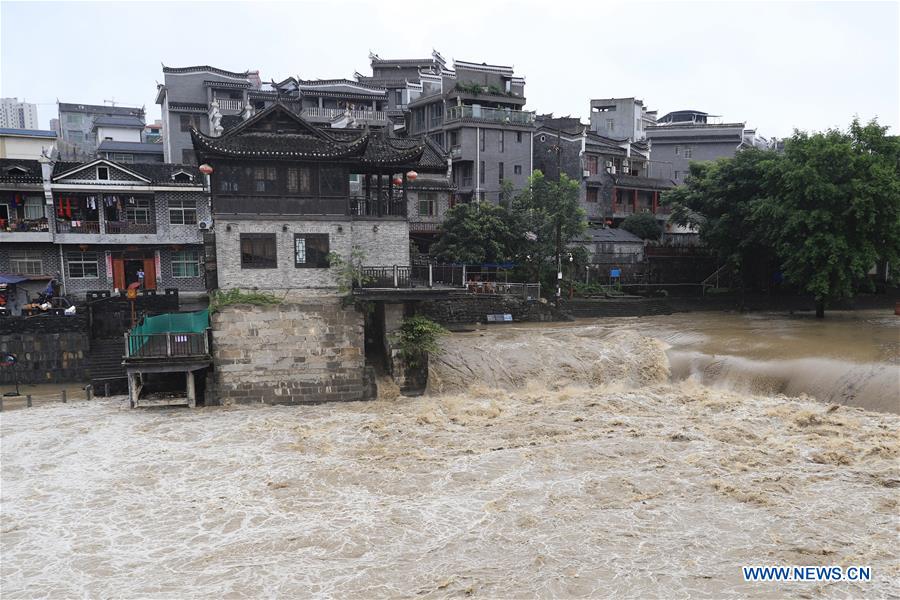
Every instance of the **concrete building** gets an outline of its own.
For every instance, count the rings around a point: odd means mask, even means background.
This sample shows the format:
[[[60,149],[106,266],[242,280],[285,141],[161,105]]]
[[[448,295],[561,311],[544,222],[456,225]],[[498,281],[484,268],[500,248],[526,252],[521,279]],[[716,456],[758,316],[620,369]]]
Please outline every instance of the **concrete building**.
[[[145,115],[144,108],[66,103],[59,102],[58,106],[59,116],[59,149],[61,160],[91,160],[96,157],[97,148],[102,139],[98,137],[98,132],[95,126],[95,119],[107,117],[129,117],[136,118],[143,122]]]
[[[369,56],[373,76],[366,76],[356,73],[355,77],[358,82],[384,88],[387,93],[385,110],[396,132],[405,129],[409,103],[424,94],[430,93],[436,79],[447,69],[445,60],[437,51],[433,51],[431,57],[418,59],[385,59],[372,52]]]
[[[159,143],[127,142],[105,140],[100,143],[98,150],[98,158],[103,158],[124,164],[129,164],[139,162],[153,162],[160,163],[164,162],[163,144]]]
[[[543,115],[537,118],[534,147],[535,168],[554,180],[560,171],[580,184],[580,202],[590,223],[605,226],[616,226],[629,215],[639,211],[653,213],[662,223],[668,220],[668,211],[659,205],[659,197],[662,192],[673,187],[669,165],[650,160],[646,143],[612,139],[594,133],[590,127],[571,117],[554,118],[550,115]]]
[[[649,111],[644,105],[642,100],[634,98],[608,98],[606,99],[591,99],[590,104],[590,127],[593,132],[606,137],[616,139],[625,139],[636,141],[646,139],[646,128],[656,124],[656,111]]]
[[[676,184],[683,184],[691,161],[705,161],[733,157],[740,148],[754,146],[755,130],[752,135],[745,128],[745,123],[715,123],[709,122],[712,116],[700,111],[686,110],[669,113],[659,119],[658,125],[647,128],[647,137],[651,145],[654,160],[671,164],[673,172],[672,177]]]
[[[202,233],[212,222],[201,174],[191,166],[160,164],[122,164],[103,159],[86,162],[62,162],[41,164],[36,161],[0,161],[0,218],[5,214],[8,220],[0,231],[0,272],[47,275],[57,279],[64,293],[74,300],[82,299],[87,292],[123,289],[138,280],[138,271],[144,272],[143,288],[148,289],[176,288],[183,292],[202,294],[206,289],[203,265]]]
[[[26,129],[35,130],[39,129],[36,104],[25,102],[19,102],[17,98],[13,97],[11,98],[0,98],[0,128],[19,129]]]
[[[15,129],[2,128],[0,132],[0,158],[7,159],[38,160],[41,156],[53,156],[57,143],[57,135],[55,131],[39,130]]]
[[[460,202],[477,201],[499,202],[508,185],[514,193],[526,188],[532,168],[532,140],[534,128],[534,113],[522,110],[526,102],[524,78],[515,75],[511,67],[461,61],[456,60],[453,71],[442,67],[439,73],[419,72],[422,92],[408,103],[407,132],[410,137],[426,136],[450,153],[455,200]]]
[[[128,116],[96,116],[93,121],[92,134],[98,141],[98,145],[104,141],[113,141],[138,143],[142,142],[142,138],[145,125],[143,118]]]

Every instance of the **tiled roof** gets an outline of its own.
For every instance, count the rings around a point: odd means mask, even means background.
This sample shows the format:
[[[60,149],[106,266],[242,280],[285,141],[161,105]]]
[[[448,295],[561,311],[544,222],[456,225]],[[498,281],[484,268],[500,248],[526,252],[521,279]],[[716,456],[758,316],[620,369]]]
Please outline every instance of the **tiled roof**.
[[[245,78],[249,76],[250,71],[246,71],[242,73],[233,72],[206,65],[191,66],[183,67],[167,67],[163,65],[163,73],[178,74],[208,72],[230,77]]]
[[[93,122],[94,126],[107,126],[143,128],[145,126],[145,122],[140,118],[136,116],[112,116],[100,115],[102,116],[95,117]]]
[[[205,103],[181,102],[172,102],[170,101],[168,105],[169,109],[173,111],[184,112],[207,112],[208,108]]]
[[[112,164],[126,171],[130,171],[140,175],[149,180],[154,184],[167,185],[202,186],[201,174],[196,166],[179,164],[157,163],[139,163],[119,164],[114,161],[103,159],[102,162]],[[53,173],[54,177],[77,168],[98,161],[79,162],[59,161],[54,166]],[[173,176],[180,172],[184,172],[192,176],[193,181],[188,183],[178,183],[173,181]]]
[[[59,103],[58,108],[59,112],[73,112],[92,113],[110,115],[126,115],[139,116],[144,114],[143,109],[139,108],[122,107],[69,103]]]
[[[11,183],[42,183],[42,172],[40,162],[36,160],[4,159],[0,159],[0,182]],[[21,169],[25,170],[24,174]]]
[[[218,81],[204,80],[203,84],[205,88],[206,87],[217,87],[240,88],[247,88],[251,87],[251,83],[248,81],[234,82]]]
[[[319,160],[345,158],[351,156],[358,156],[365,151],[366,139],[361,138],[355,142],[347,143],[336,143],[306,134],[286,133],[250,132],[231,137],[223,136],[218,138],[206,136],[194,130],[191,135],[195,146],[200,152],[236,158],[305,158]]]
[[[57,138],[57,134],[55,131],[45,130],[20,129],[18,128],[0,128],[0,135],[10,135],[26,137]]]
[[[585,230],[577,241],[586,242],[605,242],[628,243],[643,244],[641,238],[621,228],[593,228]]]
[[[637,188],[664,189],[668,189],[674,187],[674,183],[670,180],[620,174],[622,175],[613,175],[615,185],[624,187]]]

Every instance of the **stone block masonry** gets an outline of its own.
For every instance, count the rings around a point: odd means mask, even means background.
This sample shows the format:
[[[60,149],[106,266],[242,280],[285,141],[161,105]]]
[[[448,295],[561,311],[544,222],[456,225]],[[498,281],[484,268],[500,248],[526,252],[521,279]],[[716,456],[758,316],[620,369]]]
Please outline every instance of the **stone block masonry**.
[[[72,316],[47,316],[30,318],[10,317],[0,319],[0,351],[15,354],[18,360],[15,370],[11,367],[0,367],[0,385],[13,385],[17,376],[20,383],[29,384],[77,382],[86,381],[90,343],[87,319],[84,315]]]
[[[367,396],[364,345],[364,315],[351,306],[345,307],[337,296],[309,296],[287,295],[281,304],[264,306],[238,305],[224,307],[212,316],[213,352],[215,371],[212,401],[224,404],[243,404],[252,403],[285,404],[364,400]]]

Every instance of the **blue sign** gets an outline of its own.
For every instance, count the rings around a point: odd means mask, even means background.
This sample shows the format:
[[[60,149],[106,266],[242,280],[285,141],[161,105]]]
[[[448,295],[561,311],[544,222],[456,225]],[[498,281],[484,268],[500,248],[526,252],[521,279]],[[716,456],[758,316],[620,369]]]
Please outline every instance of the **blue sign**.
[[[621,271],[619,268],[615,268],[610,270],[610,277],[615,278],[619,278],[621,275]]]

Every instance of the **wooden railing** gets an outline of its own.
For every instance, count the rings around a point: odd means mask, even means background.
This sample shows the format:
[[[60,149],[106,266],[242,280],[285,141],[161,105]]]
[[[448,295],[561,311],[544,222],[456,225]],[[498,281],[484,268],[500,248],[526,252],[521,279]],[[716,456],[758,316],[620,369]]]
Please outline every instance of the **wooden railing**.
[[[243,110],[242,100],[236,99],[217,98],[218,105],[220,110],[239,111]]]
[[[302,110],[302,116],[307,117],[314,117],[332,119],[336,118],[349,111],[339,108],[307,107]],[[352,118],[356,120],[377,121],[386,121],[387,116],[385,111],[362,110],[350,110],[349,112]]]
[[[209,354],[208,338],[206,333],[170,333],[148,334],[134,334],[130,332],[125,332],[126,358],[157,358],[203,356]]]

